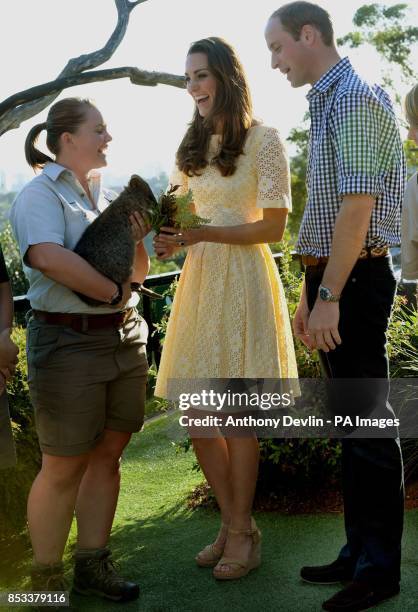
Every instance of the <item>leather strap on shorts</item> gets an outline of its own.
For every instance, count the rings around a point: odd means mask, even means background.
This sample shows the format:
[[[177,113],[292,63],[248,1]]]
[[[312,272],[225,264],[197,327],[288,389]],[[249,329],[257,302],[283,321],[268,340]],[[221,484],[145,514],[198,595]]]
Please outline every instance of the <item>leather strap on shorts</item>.
[[[106,314],[101,314],[93,315],[82,313],[63,313],[42,311],[33,309],[32,312],[35,319],[52,325],[61,325],[66,327],[70,327],[76,331],[83,332],[93,329],[99,329],[112,327],[116,328],[120,328],[130,316],[133,310],[132,308],[125,311]]]

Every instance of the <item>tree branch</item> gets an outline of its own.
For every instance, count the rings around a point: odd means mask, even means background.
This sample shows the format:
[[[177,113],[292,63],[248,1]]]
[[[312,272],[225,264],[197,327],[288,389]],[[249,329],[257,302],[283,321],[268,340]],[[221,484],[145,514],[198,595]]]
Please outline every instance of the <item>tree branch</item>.
[[[111,36],[103,48],[92,53],[79,56],[70,60],[58,76],[57,79],[78,74],[86,70],[91,70],[109,60],[123,39],[129,22],[130,12],[138,5],[148,0],[138,0],[135,2],[129,2],[129,0],[114,0],[118,14],[118,19],[117,24]],[[10,110],[1,118],[2,126],[2,133],[19,127],[21,123],[39,113],[51,104],[54,100],[59,95],[60,91],[56,91],[55,93],[43,98],[22,105],[18,108]]]
[[[0,103],[0,136],[8,130],[7,125],[2,117],[10,109],[37,99],[44,96],[53,96],[64,89],[75,86],[93,82],[104,81],[128,77],[132,84],[146,86],[155,86],[159,84],[163,84],[185,89],[185,77],[166,73],[145,71],[134,67],[121,67],[104,70],[86,72],[76,75],[57,79],[31,88],[17,93]]]
[[[148,0],[136,0],[135,2],[131,2],[128,0],[128,4],[130,12],[136,5],[137,7],[137,5],[142,3]]]

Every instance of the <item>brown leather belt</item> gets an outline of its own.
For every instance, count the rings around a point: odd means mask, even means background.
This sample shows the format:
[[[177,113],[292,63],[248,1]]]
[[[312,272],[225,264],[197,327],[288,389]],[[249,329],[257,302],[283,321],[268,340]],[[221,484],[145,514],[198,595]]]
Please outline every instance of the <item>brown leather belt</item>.
[[[93,329],[98,329],[110,327],[120,328],[129,317],[133,310],[132,308],[125,311],[106,314],[91,315],[82,313],[63,313],[42,311],[33,309],[32,312],[35,319],[53,325],[60,325],[70,327],[76,331],[83,332]]]
[[[363,259],[381,257],[387,256],[389,249],[386,245],[383,247],[366,247],[362,249],[359,255],[358,259],[363,260]],[[315,266],[324,265],[329,261],[329,256],[317,257],[309,255],[302,255],[302,264],[307,267],[310,266]]]

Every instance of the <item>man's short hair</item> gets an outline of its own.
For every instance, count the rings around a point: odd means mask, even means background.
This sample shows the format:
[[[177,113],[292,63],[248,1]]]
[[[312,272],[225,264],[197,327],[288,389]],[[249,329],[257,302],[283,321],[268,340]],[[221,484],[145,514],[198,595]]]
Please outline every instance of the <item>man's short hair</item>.
[[[333,27],[329,13],[321,7],[312,3],[304,1],[296,1],[284,5],[274,12],[271,17],[278,17],[284,29],[290,33],[295,40],[299,40],[303,25],[312,25],[320,32],[323,43],[327,46],[332,46],[334,39],[334,34]]]

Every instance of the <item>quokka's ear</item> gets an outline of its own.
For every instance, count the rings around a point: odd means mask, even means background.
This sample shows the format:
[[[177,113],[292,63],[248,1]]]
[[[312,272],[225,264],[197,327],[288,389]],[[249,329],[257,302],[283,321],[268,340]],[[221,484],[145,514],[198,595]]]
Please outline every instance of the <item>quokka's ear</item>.
[[[143,189],[141,190],[149,189],[149,187],[145,180],[143,179],[138,175],[133,174],[130,179],[128,186],[135,189]]]
[[[151,198],[154,202],[155,198],[151,189],[146,181],[137,175],[132,175],[128,184],[129,189],[138,190],[143,193],[146,198]]]

